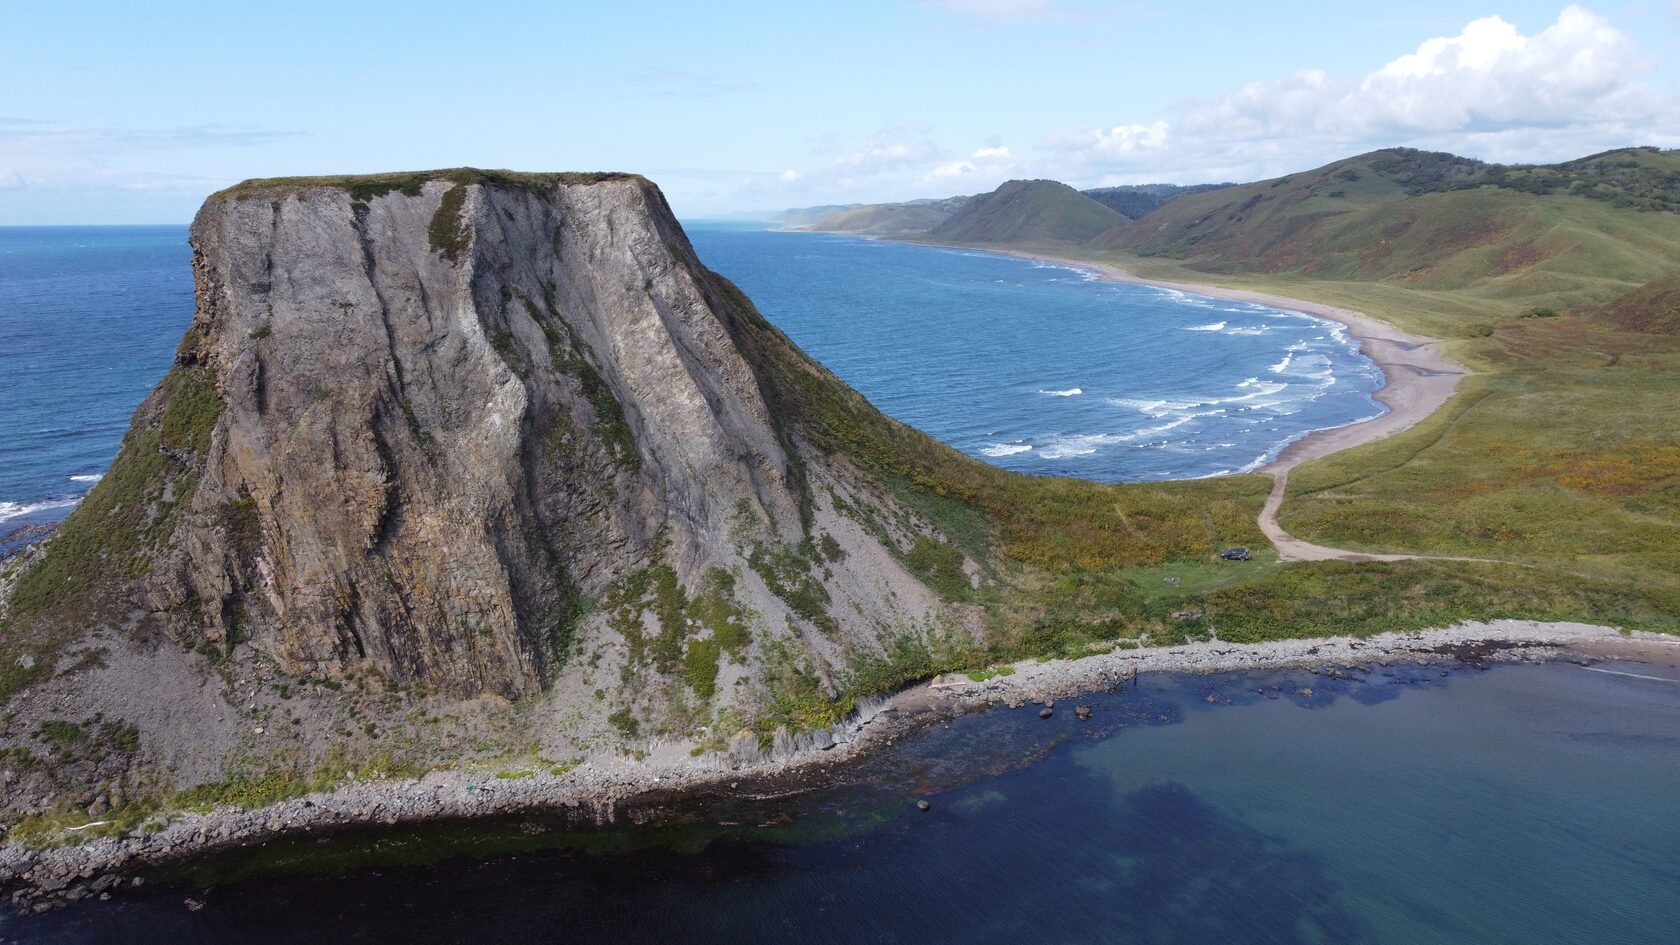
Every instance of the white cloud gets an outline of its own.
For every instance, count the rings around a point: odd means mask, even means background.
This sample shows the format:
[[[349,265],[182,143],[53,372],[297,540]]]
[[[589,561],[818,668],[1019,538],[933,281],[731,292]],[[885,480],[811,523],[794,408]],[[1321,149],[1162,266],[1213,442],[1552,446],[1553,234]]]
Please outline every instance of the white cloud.
[[[1671,92],[1655,90],[1644,81],[1648,60],[1633,37],[1593,11],[1569,5],[1548,26],[1528,34],[1498,16],[1479,18],[1371,65],[1365,73],[1340,77],[1310,66],[1283,77],[1254,81],[1216,97],[1186,101],[1162,115],[1048,133],[1025,154],[991,138],[963,156],[940,149],[926,125],[885,129],[849,152],[831,137],[816,142],[825,165],[778,189],[824,202],[888,200],[978,192],[1010,178],[1052,177],[1078,186],[1252,180],[1297,171],[1369,150],[1402,145],[1457,153],[1503,163],[1558,161],[1632,144],[1680,147],[1680,106]],[[1038,3],[976,2],[955,5],[992,14],[1070,8],[1077,0]]]
[[[880,130],[865,146],[834,159],[830,165],[831,172],[842,177],[878,174],[912,165],[928,163],[939,158],[940,150],[930,137],[928,127],[920,124],[909,124]]]
[[[1157,150],[1167,145],[1170,127],[1166,121],[1158,121],[1149,125],[1133,124],[1075,132],[1063,132],[1052,135],[1040,143],[1039,147],[1046,150],[1083,152],[1093,156],[1117,156],[1136,151]]]
[[[10,167],[0,166],[0,190],[14,190],[23,188],[25,184],[20,174],[14,169]]]
[[[1497,15],[1472,21],[1455,35],[1432,38],[1358,79],[1339,80],[1320,69],[1305,68],[1285,78],[1253,82],[1221,97],[1183,102],[1172,120],[1050,134],[1038,145],[1064,175],[1092,180],[1153,173],[1154,179],[1252,179],[1371,149],[1399,145],[1434,148],[1502,161],[1548,161],[1634,144],[1680,145],[1680,111],[1674,99],[1640,82],[1642,60],[1636,41],[1601,15],[1570,5],[1546,28],[1528,36]]]
[[[801,174],[795,169],[790,168],[783,171],[777,178],[784,183],[792,183],[796,182],[801,178]]]
[[[1321,70],[1305,70],[1287,79],[1252,83],[1222,99],[1191,103],[1180,116],[1179,127],[1185,135],[1233,138],[1302,135],[1351,141],[1368,141],[1411,134],[1470,133],[1522,128],[1575,126],[1656,119],[1673,105],[1634,79],[1639,58],[1634,40],[1597,14],[1574,5],[1562,10],[1556,23],[1529,37],[1498,16],[1471,21],[1458,35],[1427,40],[1416,51],[1393,60],[1357,82],[1334,82]]]
[[[989,187],[1006,179],[1019,166],[1009,148],[994,138],[989,140],[984,146],[974,151],[969,158],[944,162],[936,166],[920,179],[919,184],[926,186],[942,185],[949,186],[979,185]]]

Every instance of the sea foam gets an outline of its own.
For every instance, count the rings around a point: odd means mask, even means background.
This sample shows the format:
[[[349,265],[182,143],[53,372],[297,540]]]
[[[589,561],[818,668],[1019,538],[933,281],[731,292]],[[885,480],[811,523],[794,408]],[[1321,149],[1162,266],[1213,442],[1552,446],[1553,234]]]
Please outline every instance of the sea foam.
[[[79,498],[60,498],[28,503],[15,502],[0,500],[0,522],[16,518],[33,513],[58,508],[74,506],[79,502]]]

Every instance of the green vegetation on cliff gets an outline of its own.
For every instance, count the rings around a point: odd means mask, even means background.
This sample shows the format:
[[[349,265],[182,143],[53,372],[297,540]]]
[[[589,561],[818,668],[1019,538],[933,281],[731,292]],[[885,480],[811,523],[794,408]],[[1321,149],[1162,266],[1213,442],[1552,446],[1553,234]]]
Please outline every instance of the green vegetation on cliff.
[[[193,496],[214,427],[224,405],[195,347],[201,339],[191,333],[183,341],[175,365],[137,413],[145,420],[133,426],[116,461],[56,532],[42,559],[24,572],[13,589],[4,619],[0,619],[0,703],[23,687],[53,673],[64,647],[81,636],[91,624],[123,617],[122,584],[142,576],[169,535],[179,512]]]
[[[1027,656],[1078,655],[1125,638],[1167,643],[1206,638],[1215,627],[1221,639],[1246,640],[1415,629],[1490,618],[1610,620],[1632,627],[1679,630],[1680,599],[1671,587],[1647,579],[1668,553],[1663,535],[1646,528],[1650,554],[1634,569],[1539,567],[1533,554],[1512,555],[1513,564],[1462,565],[1425,561],[1375,565],[1335,562],[1280,565],[1268,549],[1250,564],[1219,561],[1216,550],[1234,544],[1267,547],[1254,521],[1271,479],[1257,475],[1179,482],[1119,485],[1012,474],[963,455],[881,415],[821,366],[805,357],[760,316],[738,290],[718,279],[748,329],[744,345],[770,364],[771,396],[785,418],[822,450],[841,455],[893,485],[902,498],[934,520],[970,556],[1001,566],[1008,580],[979,596],[998,629],[980,653],[952,651],[912,665],[923,674]],[[937,566],[930,548],[912,550],[911,568],[932,578]],[[1533,331],[1544,331],[1568,320],[1519,318],[1511,317]],[[887,686],[915,677],[885,672],[870,676],[871,685]],[[1368,526],[1371,516],[1357,509],[1340,520]],[[1657,396],[1661,377],[1646,374],[1645,391]],[[1304,524],[1299,534],[1319,537]],[[1423,550],[1402,545],[1381,550]],[[1294,282],[1290,291],[1311,296]]]

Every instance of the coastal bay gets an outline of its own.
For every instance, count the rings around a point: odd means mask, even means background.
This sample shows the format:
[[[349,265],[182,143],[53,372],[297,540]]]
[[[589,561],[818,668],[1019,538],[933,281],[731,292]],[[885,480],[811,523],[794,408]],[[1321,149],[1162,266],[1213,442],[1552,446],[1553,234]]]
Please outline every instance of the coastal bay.
[[[29,921],[0,919],[0,931],[38,942],[80,941],[126,927],[131,941],[306,941],[321,922],[358,941],[447,942],[467,932],[518,938],[555,924],[620,941],[852,942],[892,928],[917,930],[920,942],[962,941],[1022,922],[1081,942],[1124,933],[1189,945],[1215,929],[1227,940],[1289,943],[1305,929],[1325,941],[1398,944],[1436,935],[1485,942],[1562,943],[1606,928],[1632,942],[1660,933],[1675,892],[1658,878],[1680,852],[1678,838],[1661,825],[1662,774],[1680,743],[1674,695],[1680,673],[1657,664],[1556,662],[1604,642],[1590,628],[1486,627],[1417,637],[1405,652],[1382,640],[1332,641],[1295,664],[1234,663],[1220,648],[1134,654],[1137,663],[1075,696],[1053,695],[1029,671],[964,687],[923,689],[877,715],[858,740],[769,776],[732,771],[621,802],[616,817],[595,817],[603,808],[498,804],[491,798],[525,783],[484,784],[476,793],[487,807],[474,820],[316,830],[249,847],[227,844],[189,865]],[[1500,630],[1550,639],[1557,648],[1477,647]],[[1589,790],[1567,761],[1585,752],[1596,760]],[[1078,663],[1044,670],[1072,682]],[[648,920],[662,913],[683,915],[680,926]]]

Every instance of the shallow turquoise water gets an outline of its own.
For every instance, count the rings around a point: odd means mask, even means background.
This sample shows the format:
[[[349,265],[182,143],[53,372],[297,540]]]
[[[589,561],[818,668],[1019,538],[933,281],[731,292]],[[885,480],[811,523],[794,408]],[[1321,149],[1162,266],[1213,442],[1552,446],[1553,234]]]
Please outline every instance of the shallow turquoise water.
[[[1096,716],[1082,724],[1063,703],[1048,722],[1030,710],[993,709],[910,737],[828,789],[764,806],[724,800],[689,811],[701,824],[642,838],[653,845],[609,855],[538,851],[498,859],[352,871],[336,877],[248,880],[208,890],[149,888],[0,928],[26,942],[731,942],[804,943],[1146,942],[1167,945],[1319,942],[1480,945],[1672,942],[1680,921],[1680,683],[1609,675],[1573,665],[1524,665],[1439,675],[1439,667],[1382,669],[1350,682],[1293,672],[1212,677],[1145,677],[1134,690],[1089,697]],[[388,860],[437,842],[423,833],[385,832],[378,848]],[[597,846],[636,847],[635,832],[619,831]],[[910,802],[925,795],[933,809],[921,814]],[[182,907],[188,895],[206,904],[196,913]]]

